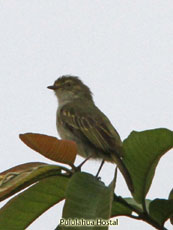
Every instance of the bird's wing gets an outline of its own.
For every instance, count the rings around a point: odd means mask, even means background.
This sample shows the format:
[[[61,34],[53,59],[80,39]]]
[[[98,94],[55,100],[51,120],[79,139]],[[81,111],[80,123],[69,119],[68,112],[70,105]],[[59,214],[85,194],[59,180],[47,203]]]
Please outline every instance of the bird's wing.
[[[96,107],[95,106],[96,111],[97,109],[96,114],[91,113],[92,110],[88,110],[87,112],[78,108],[77,113],[76,111],[74,107],[75,106],[69,106],[69,105],[63,107],[60,112],[60,118],[62,123],[73,132],[73,133],[81,138],[81,135],[88,139],[89,142],[94,145],[98,148],[104,151],[109,152],[116,152],[119,156],[121,155],[119,150],[120,150],[122,144],[119,135],[113,127],[110,122],[102,112]]]
[[[114,162],[116,163],[124,177],[130,190],[133,191],[133,184],[129,173],[121,158],[122,154],[122,143],[119,135],[113,127],[110,122],[104,114],[95,106],[95,114],[92,113],[93,110],[87,107],[87,111],[84,109],[78,107],[77,112],[76,111],[75,106],[71,105],[62,107],[60,111],[59,121],[67,128],[77,136],[81,139],[85,138],[92,144],[98,148],[106,153],[110,153]]]

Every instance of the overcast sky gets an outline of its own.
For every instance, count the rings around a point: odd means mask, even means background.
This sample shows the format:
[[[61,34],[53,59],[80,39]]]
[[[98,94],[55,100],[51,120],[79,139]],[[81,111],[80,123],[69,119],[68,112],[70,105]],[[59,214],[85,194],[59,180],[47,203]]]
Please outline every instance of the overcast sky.
[[[0,111],[1,132],[0,145],[1,160],[0,165],[0,171],[22,163],[36,161],[53,163],[31,150],[20,141],[18,137],[19,133],[34,132],[57,136],[55,121],[55,116],[57,105],[57,100],[51,91],[45,88],[61,75],[70,74],[79,76],[93,91],[95,103],[109,118],[119,133],[122,139],[126,138],[132,130],[142,131],[143,130],[163,127],[173,129],[173,110],[172,106],[173,96],[173,0],[147,0],[143,1],[131,0],[82,0],[28,0],[0,0]],[[160,161],[153,183],[147,198],[152,199],[157,198],[167,198],[172,187],[173,175],[172,171],[173,165],[173,151],[169,151]],[[40,217],[27,230],[53,230],[57,225],[58,221],[61,216],[62,204],[59,204]],[[155,229],[143,222],[133,220],[126,217],[120,217],[118,230],[131,229]],[[112,180],[114,166],[106,163],[101,173],[103,181],[107,184]],[[116,189],[117,193],[123,196],[130,196],[122,177],[119,175]],[[90,161],[82,169],[95,175],[99,166],[98,162]],[[83,159],[78,157],[76,165]],[[169,222],[165,225],[170,228]]]

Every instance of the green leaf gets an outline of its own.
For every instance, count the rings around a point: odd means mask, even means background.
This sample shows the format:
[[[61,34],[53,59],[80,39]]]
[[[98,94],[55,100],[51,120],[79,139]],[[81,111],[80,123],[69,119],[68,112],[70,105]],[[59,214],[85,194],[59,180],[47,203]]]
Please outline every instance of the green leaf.
[[[114,200],[112,206],[112,210],[111,217],[119,216],[123,215],[124,216],[131,216],[132,212],[138,211],[143,212],[143,208],[141,204],[137,203],[134,199],[129,197],[130,198],[123,198],[119,196],[114,195]],[[150,202],[150,200],[146,200],[146,204],[148,210]]]
[[[132,214],[132,209],[130,208],[123,202],[122,201],[123,198],[122,197],[120,202],[120,197],[116,197],[115,195],[112,205],[111,217],[122,216],[120,215],[129,216]]]
[[[143,208],[141,204],[137,203],[133,198],[124,198],[125,201],[129,204],[136,209],[137,209],[141,212],[143,212]],[[151,200],[147,199],[145,200],[146,208],[149,212],[149,207]]]
[[[0,201],[4,200],[5,199],[19,191],[24,188],[25,188],[39,180],[46,177],[54,175],[59,175],[61,174],[61,170],[69,170],[61,166],[51,165],[39,162],[31,162],[29,163],[23,164],[16,166],[1,173],[0,174]]]
[[[67,189],[66,200],[63,211],[63,217],[67,220],[71,219],[86,220],[84,221],[90,220],[91,227],[86,225],[79,227],[79,229],[92,230],[99,230],[100,228],[100,219],[109,220],[111,212],[112,207],[113,193],[114,188],[115,180],[114,180],[109,187],[107,187],[93,175],[86,173],[82,173],[76,172],[72,177],[69,182]],[[62,229],[74,229],[74,227],[66,227],[64,225]],[[109,228],[106,226],[101,228],[101,229],[106,230]],[[95,227],[93,226],[95,223]],[[98,224],[97,222],[98,219]]]
[[[141,203],[143,202],[152,182],[154,175],[156,167],[161,157],[169,150],[173,147],[173,132],[167,129],[161,128],[160,129],[148,130],[140,132],[133,131],[129,136],[123,143],[124,155],[124,162],[132,178],[134,189],[133,197],[137,202]]]
[[[160,199],[157,199],[153,200],[150,204],[149,209],[149,213],[153,219],[155,219],[162,227],[164,223],[164,222],[168,219],[173,215],[173,202],[172,198],[171,200]]]
[[[169,195],[169,199],[168,197],[169,200],[173,200],[173,189],[172,189]],[[173,226],[173,214],[170,218],[170,221]]]
[[[59,176],[53,176],[48,178],[44,179],[18,195],[9,201],[5,206],[0,209],[0,230],[22,230],[24,229],[49,208],[63,199],[64,199],[65,195],[66,187],[69,179],[67,177]]]

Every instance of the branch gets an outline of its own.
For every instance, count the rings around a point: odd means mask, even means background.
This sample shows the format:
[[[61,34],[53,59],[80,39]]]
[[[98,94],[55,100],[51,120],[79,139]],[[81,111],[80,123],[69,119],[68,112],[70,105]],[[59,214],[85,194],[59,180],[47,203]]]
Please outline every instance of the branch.
[[[160,224],[159,224],[151,217],[149,215],[146,210],[146,207],[143,203],[143,207],[145,207],[145,209],[142,213],[138,208],[135,208],[135,207],[131,205],[127,202],[120,196],[116,196],[114,193],[115,200],[119,202],[130,209],[138,214],[138,216],[130,215],[128,216],[134,219],[142,220],[147,223],[151,225],[157,229],[160,230],[167,230],[164,226],[160,226]]]

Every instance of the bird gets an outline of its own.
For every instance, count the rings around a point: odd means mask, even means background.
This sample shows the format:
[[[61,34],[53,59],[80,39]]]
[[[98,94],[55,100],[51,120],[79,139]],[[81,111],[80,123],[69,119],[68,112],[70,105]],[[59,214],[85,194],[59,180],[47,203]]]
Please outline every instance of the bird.
[[[58,106],[56,116],[56,122],[57,130],[61,138],[67,140],[71,140],[76,142],[77,146],[78,154],[83,157],[87,159],[89,158],[103,160],[99,169],[101,169],[105,161],[115,163],[124,177],[125,180],[130,191],[133,192],[133,184],[129,173],[123,161],[123,151],[122,142],[120,136],[107,117],[95,104],[93,99],[93,95],[89,87],[82,82],[79,77],[70,75],[64,75],[55,80],[53,85],[48,86],[47,88],[53,90],[58,100]]]

